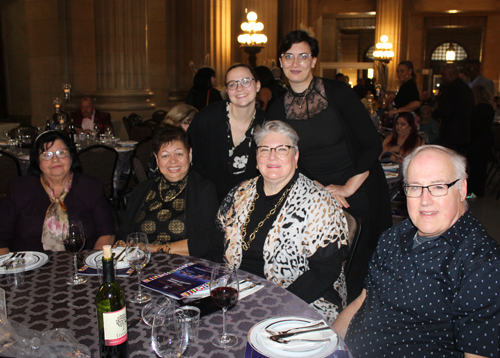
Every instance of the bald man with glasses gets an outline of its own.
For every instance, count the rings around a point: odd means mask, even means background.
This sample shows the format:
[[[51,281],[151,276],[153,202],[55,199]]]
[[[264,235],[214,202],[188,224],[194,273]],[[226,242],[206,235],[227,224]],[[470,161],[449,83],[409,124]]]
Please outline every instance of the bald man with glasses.
[[[406,158],[403,164],[404,186],[410,219],[402,222],[383,233],[371,261],[363,292],[355,301],[344,310],[334,323],[334,327],[345,340],[354,357],[499,357],[500,301],[500,247],[486,232],[477,219],[468,211],[466,199],[467,187],[466,159],[451,150],[440,146],[429,145],[418,148]]]

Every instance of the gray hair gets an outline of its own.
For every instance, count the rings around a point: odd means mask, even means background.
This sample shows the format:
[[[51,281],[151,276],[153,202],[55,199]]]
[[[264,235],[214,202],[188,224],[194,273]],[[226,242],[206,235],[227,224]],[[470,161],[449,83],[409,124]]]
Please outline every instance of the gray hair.
[[[265,135],[272,133],[278,133],[286,136],[291,142],[295,153],[297,153],[298,149],[298,145],[299,137],[296,131],[289,125],[281,121],[277,120],[270,121],[266,121],[262,126],[257,126],[255,131],[254,138],[255,142],[258,146]]]
[[[442,146],[436,145],[425,145],[418,147],[405,158],[402,165],[402,169],[404,181],[407,182],[408,167],[416,155],[424,151],[429,150],[436,150],[441,152],[448,156],[451,161],[454,168],[455,175],[458,179],[467,179],[468,177],[466,170],[467,166],[467,162],[466,158],[454,151],[448,148]],[[460,180],[458,184],[459,190],[461,190],[463,181]],[[465,202],[466,209],[469,206],[465,200]]]

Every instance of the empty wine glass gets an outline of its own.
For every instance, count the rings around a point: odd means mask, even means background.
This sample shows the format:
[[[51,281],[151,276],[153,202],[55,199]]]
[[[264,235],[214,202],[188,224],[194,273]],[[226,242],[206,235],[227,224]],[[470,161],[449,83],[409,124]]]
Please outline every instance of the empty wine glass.
[[[138,291],[130,300],[131,302],[140,303],[144,303],[151,300],[150,294],[142,292],[141,277],[142,270],[147,264],[149,262],[151,253],[148,238],[145,233],[136,232],[128,235],[126,243],[126,257],[129,264],[138,274]]]
[[[78,275],[77,266],[77,253],[82,250],[85,245],[85,236],[82,225],[81,221],[75,220],[70,220],[63,225],[63,243],[66,251],[70,252],[74,255],[73,259],[74,263],[74,273],[72,277],[67,280],[67,284],[72,285],[76,285],[81,284],[87,282],[87,278]]]
[[[223,331],[222,335],[217,335],[213,337],[212,342],[217,347],[223,348],[235,346],[238,342],[237,337],[226,332],[226,315],[227,309],[237,301],[239,290],[239,282],[236,268],[232,265],[228,264],[218,264],[213,269],[210,284],[210,290],[211,296],[216,305],[222,308],[223,312]]]
[[[152,326],[154,318],[155,315],[160,308],[164,308],[168,307],[172,305],[172,303],[167,297],[163,296],[162,296],[151,302],[147,304],[142,308],[141,315],[143,321],[146,325],[151,326]]]
[[[171,306],[164,307],[159,308],[155,314],[152,327],[152,334],[151,338],[152,342],[152,347],[159,357],[164,358],[168,358],[181,357],[187,347],[189,338],[187,321],[182,309],[176,309]]]

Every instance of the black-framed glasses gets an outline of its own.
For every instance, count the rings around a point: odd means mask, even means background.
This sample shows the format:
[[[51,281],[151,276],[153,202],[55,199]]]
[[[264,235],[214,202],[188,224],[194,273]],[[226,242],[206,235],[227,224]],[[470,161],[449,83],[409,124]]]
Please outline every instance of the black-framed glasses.
[[[308,60],[312,55],[308,53],[301,53],[297,55],[296,56],[290,53],[283,53],[285,54],[281,54],[282,61],[286,64],[291,64],[297,59],[300,64],[305,64]]]
[[[231,90],[235,90],[237,89],[239,84],[241,84],[242,87],[246,88],[250,87],[251,83],[255,79],[250,77],[246,77],[239,80],[232,80],[227,82],[226,85],[227,89]]]
[[[272,148],[268,146],[258,146],[257,149],[257,155],[263,158],[268,158],[273,150],[274,150],[276,154],[279,158],[283,158],[287,156],[289,154],[290,150],[293,147],[290,145],[282,145]]]
[[[62,149],[55,152],[47,151],[42,152],[40,155],[40,156],[43,160],[48,161],[52,159],[54,155],[55,154],[58,158],[63,159],[69,156],[69,150],[67,149]]]
[[[427,186],[422,186],[407,184],[403,186],[406,196],[412,198],[416,198],[421,196],[423,192],[423,189],[427,188],[433,197],[439,197],[448,195],[449,188],[456,184],[460,179],[453,181],[455,182],[440,184],[435,184]]]

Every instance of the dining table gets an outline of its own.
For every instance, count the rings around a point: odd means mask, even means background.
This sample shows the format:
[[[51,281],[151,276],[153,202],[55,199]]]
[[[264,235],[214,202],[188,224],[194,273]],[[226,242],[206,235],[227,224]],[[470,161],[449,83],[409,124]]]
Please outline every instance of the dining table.
[[[38,331],[66,328],[73,333],[78,342],[89,347],[92,357],[98,357],[98,337],[95,298],[101,279],[97,276],[88,276],[87,283],[71,286],[65,282],[73,273],[72,254],[63,252],[46,252],[50,258],[46,264],[26,273],[24,286],[12,289],[7,286],[5,278],[1,278],[6,292],[7,314],[9,319]],[[211,342],[213,336],[222,332],[222,311],[217,311],[201,318],[198,341],[194,343],[190,342],[182,357],[204,357],[222,358],[246,357],[247,337],[252,327],[265,319],[286,316],[298,316],[313,319],[321,319],[319,313],[305,302],[285,289],[269,281],[243,271],[239,271],[239,278],[249,277],[252,282],[264,285],[262,289],[238,301],[227,313],[227,330],[238,337],[238,343],[235,347],[223,349],[215,347]],[[117,277],[116,281],[124,290],[127,301],[128,330],[129,357],[152,357],[156,356],[151,346],[151,328],[141,322],[137,324],[144,304],[131,303],[129,299],[138,288],[138,274],[134,273],[128,277]],[[153,253],[149,263],[144,269],[142,278],[169,271],[189,262],[196,262],[213,267],[213,262],[199,258],[161,253]],[[344,343],[340,338],[337,349],[330,357],[352,357]],[[82,251],[79,258],[81,263],[94,251]],[[153,300],[160,296],[160,292],[150,291]],[[310,356],[305,352],[304,357]]]

